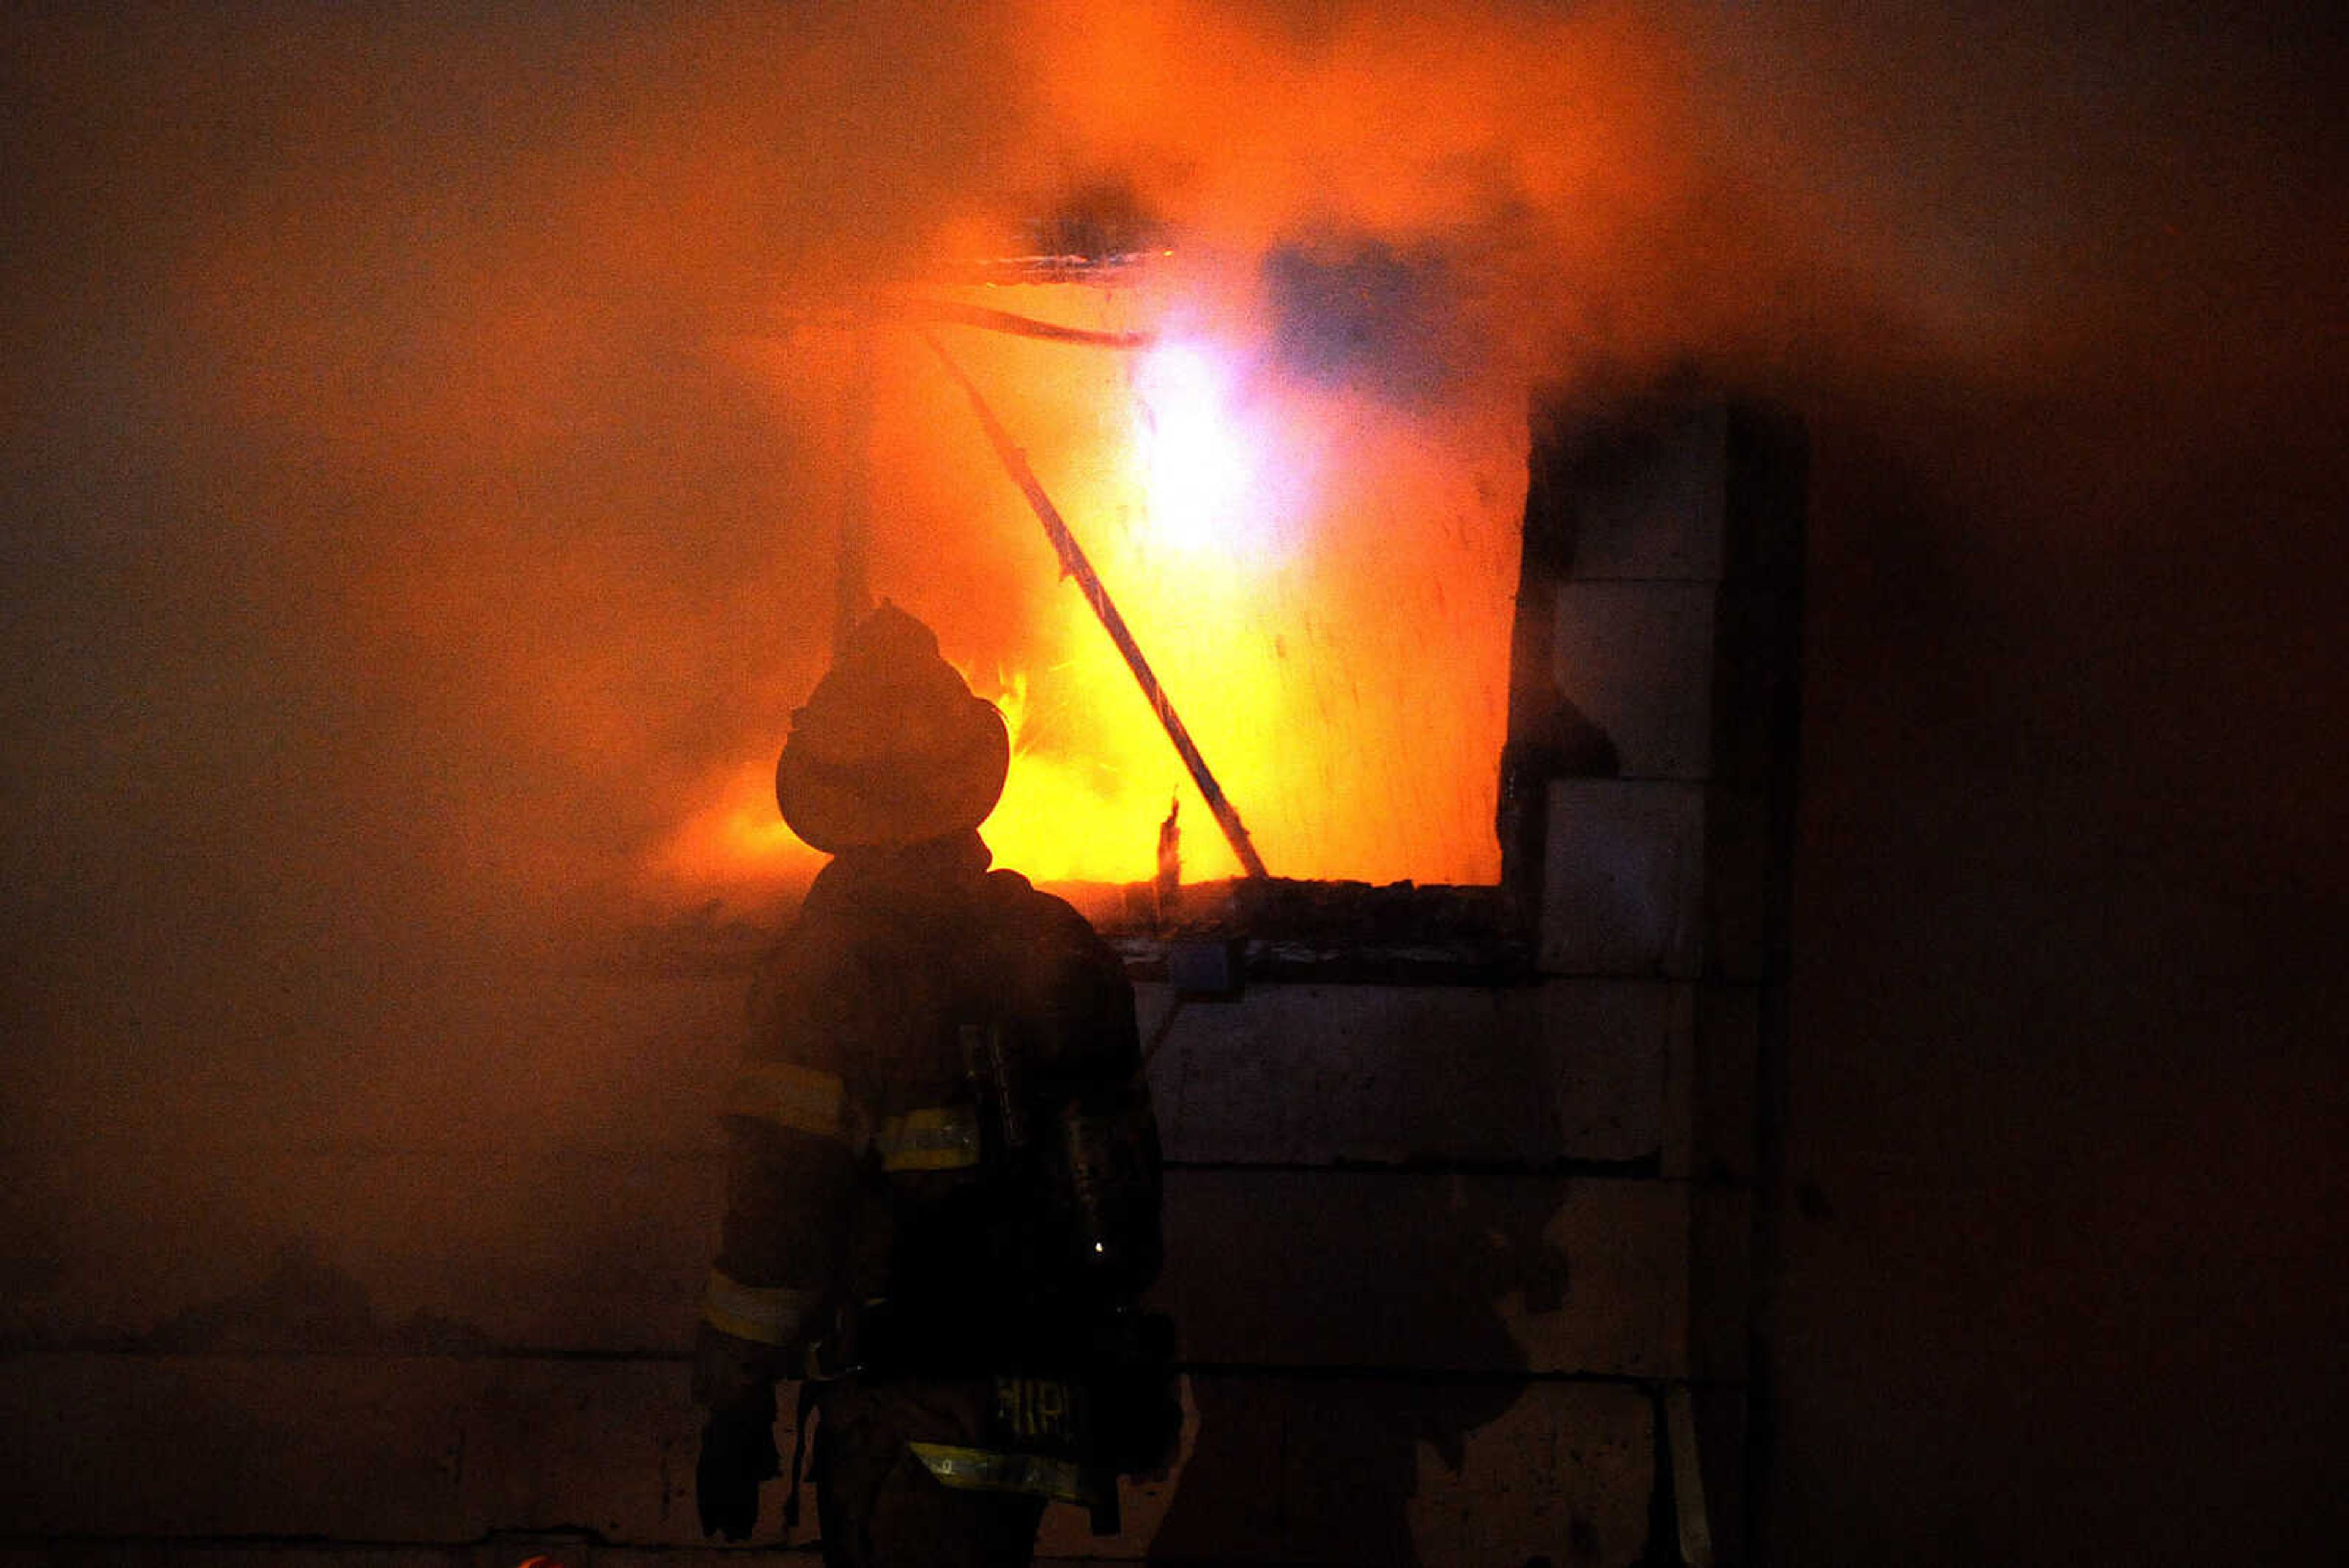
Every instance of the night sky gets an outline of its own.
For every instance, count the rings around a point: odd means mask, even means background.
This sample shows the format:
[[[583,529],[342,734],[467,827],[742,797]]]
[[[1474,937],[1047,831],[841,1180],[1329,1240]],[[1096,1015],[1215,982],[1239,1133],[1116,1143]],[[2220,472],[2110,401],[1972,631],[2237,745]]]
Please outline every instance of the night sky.
[[[2341,24],[2329,14],[2197,7],[1463,5],[1443,16],[1308,4],[1255,8],[672,7],[177,8],[17,8],[0,35],[7,592],[1,621],[3,1168],[47,1168],[100,1137],[171,1138],[202,1120],[259,1116],[355,1136],[498,1127],[561,1068],[581,1105],[610,1089],[593,1060],[478,1046],[563,1028],[576,949],[692,898],[637,875],[728,758],[775,738],[823,659],[831,532],[813,442],[728,348],[790,303],[925,275],[1077,183],[1119,181],[1238,294],[1287,246],[1399,254],[1444,282],[1441,327],[1400,324],[1413,394],[1649,373],[1687,362],[1806,417],[1814,458],[1782,1265],[1771,1295],[1782,1461],[1766,1517],[1798,1562],[2268,1561],[2341,1537],[2349,1395],[2344,878],[2344,241]],[[7,1244],[31,1257],[48,1221],[16,1209]]]

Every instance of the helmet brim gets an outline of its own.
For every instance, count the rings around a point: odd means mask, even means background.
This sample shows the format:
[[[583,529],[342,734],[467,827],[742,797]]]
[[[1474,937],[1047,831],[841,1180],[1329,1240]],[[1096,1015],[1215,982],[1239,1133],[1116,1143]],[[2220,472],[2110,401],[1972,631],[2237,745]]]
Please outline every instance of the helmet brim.
[[[908,844],[975,830],[999,803],[1008,774],[1009,743],[1007,724],[994,703],[968,695],[920,734],[885,735],[877,744],[829,744],[826,735],[802,718],[778,760],[776,796],[784,821],[801,839],[823,852]]]

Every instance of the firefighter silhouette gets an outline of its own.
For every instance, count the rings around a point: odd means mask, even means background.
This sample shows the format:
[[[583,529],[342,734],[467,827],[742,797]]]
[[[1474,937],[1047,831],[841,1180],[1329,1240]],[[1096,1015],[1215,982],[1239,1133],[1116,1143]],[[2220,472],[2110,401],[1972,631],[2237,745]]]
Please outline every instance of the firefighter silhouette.
[[[947,666],[927,627],[886,603],[858,628],[793,724],[777,770],[780,809],[799,836],[831,855],[760,984],[748,1059],[724,1108],[730,1146],[722,1244],[705,1295],[694,1391],[708,1411],[696,1486],[705,1532],[745,1540],[756,1526],[760,1485],[781,1472],[773,1389],[786,1380],[802,1389],[792,1477],[812,1413],[821,1534],[829,1565],[1026,1563],[1048,1499],[1088,1506],[1100,1531],[1116,1529],[1116,1475],[1158,1464],[1176,1428],[1171,1325],[1133,1305],[1159,1268],[1160,1155],[1140,1061],[1132,990],[1119,961],[1071,907],[990,864],[977,829],[1000,796],[1009,754],[1003,720]]]

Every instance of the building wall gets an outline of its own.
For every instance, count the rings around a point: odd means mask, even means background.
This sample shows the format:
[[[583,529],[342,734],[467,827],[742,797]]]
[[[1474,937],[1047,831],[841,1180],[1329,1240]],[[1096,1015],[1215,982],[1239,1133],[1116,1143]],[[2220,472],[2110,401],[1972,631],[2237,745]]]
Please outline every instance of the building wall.
[[[1746,1484],[1756,1108],[1780,1029],[1801,484],[1786,431],[1712,401],[1537,416],[1513,732],[1517,913],[1529,964],[1507,984],[1369,979],[1250,984],[1237,1001],[1181,1003],[1163,981],[1139,987],[1144,1033],[1168,1023],[1151,1073],[1168,1153],[1168,1271],[1156,1297],[1181,1324],[1188,1421],[1176,1470],[1128,1487],[1124,1534],[1096,1541],[1076,1511],[1052,1511],[1042,1552],[1052,1561],[1469,1565],[1735,1560]],[[165,1142],[131,1133],[21,1157],[11,1215],[45,1239],[0,1324],[0,1568],[58,1562],[247,1561],[503,1568],[542,1552],[573,1566],[744,1559],[702,1545],[691,1494],[696,1426],[685,1360],[719,1209],[721,1151],[711,1116],[738,1047],[742,953],[709,950],[692,963],[595,963],[573,973],[564,1012],[636,1043],[647,1070],[611,1076],[584,1111],[489,1136],[368,1139],[296,1122],[218,1122]],[[772,1488],[759,1543],[782,1547]]]

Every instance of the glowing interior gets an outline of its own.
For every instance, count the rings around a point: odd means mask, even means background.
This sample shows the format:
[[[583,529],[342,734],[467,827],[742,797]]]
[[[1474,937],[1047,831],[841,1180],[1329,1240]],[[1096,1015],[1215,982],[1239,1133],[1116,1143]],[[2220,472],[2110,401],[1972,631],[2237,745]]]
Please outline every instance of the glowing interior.
[[[1285,877],[1490,883],[1499,867],[1493,822],[1524,479],[1523,415],[1516,404],[1412,411],[1369,392],[1303,384],[1273,371],[1242,310],[1185,321],[1145,290],[1028,286],[972,291],[971,299],[1072,326],[1157,331],[1154,348],[1122,352],[949,327],[938,335],[1010,431],[1089,556],[1271,872]],[[1155,870],[1159,826],[1178,801],[1184,877],[1232,877],[1240,867],[1141,690],[983,437],[968,405],[913,333],[884,332],[873,365],[874,589],[926,619],[974,690],[1004,708],[1015,753],[1005,797],[982,829],[999,861],[1040,880],[1145,881]],[[673,873],[709,881],[790,873],[816,860],[778,820],[771,792],[775,737],[763,737],[666,851]],[[770,371],[790,398],[819,410],[846,400],[846,357],[799,343],[773,351]]]

